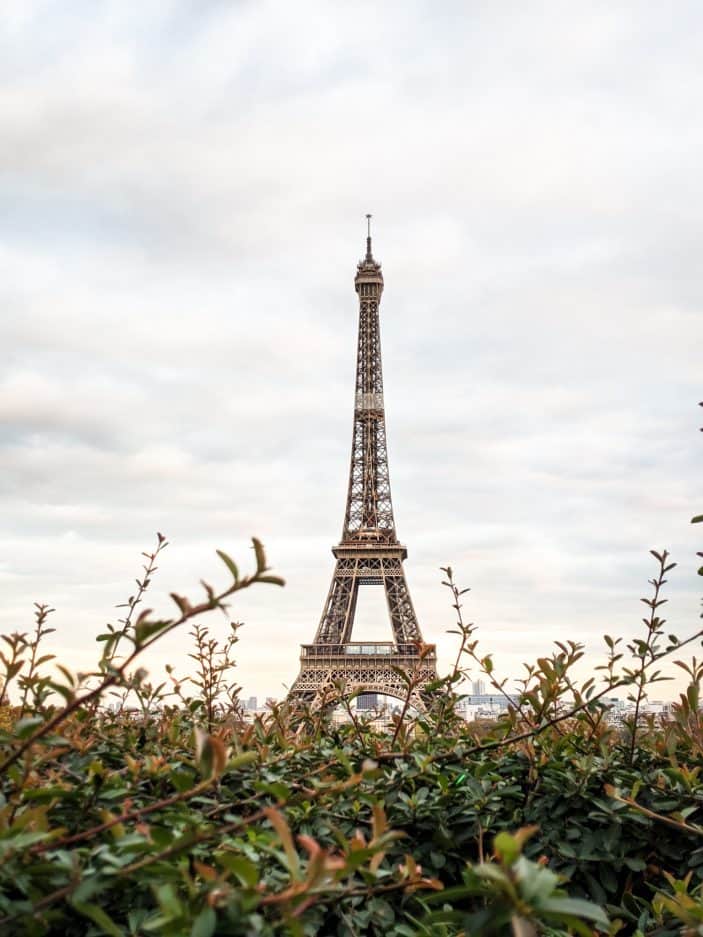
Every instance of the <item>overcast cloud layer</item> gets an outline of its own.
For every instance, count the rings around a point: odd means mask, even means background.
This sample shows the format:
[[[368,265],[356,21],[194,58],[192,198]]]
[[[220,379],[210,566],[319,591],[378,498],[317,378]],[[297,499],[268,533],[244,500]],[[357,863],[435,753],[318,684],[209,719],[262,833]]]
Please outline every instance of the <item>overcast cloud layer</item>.
[[[593,663],[604,632],[634,635],[653,566],[647,550],[668,547],[681,565],[671,577],[669,619],[673,629],[694,629],[700,609],[692,515],[703,509],[699,399],[703,391],[702,173],[703,14],[699,3],[418,3],[39,2],[4,0],[0,14],[0,564],[2,630],[28,629],[34,600],[57,606],[55,646],[72,667],[87,667],[95,656],[94,635],[129,593],[141,552],[161,529],[170,539],[149,605],[166,610],[169,590],[194,593],[200,577],[225,584],[215,547],[251,564],[248,537],[258,534],[288,586],[252,589],[232,609],[246,623],[240,646],[240,681],[248,692],[280,696],[296,676],[298,645],[313,638],[333,567],[329,549],[340,535],[348,470],[357,320],[352,276],[364,245],[364,212],[374,212],[375,250],[387,281],[381,310],[391,475],[397,527],[410,552],[406,571],[426,640],[436,641],[447,665],[452,617],[438,567],[451,562],[462,585],[472,586],[466,605],[506,674],[566,637],[587,642]],[[178,635],[149,663],[158,672],[167,660],[186,670],[187,636]],[[356,637],[381,637],[369,606]]]

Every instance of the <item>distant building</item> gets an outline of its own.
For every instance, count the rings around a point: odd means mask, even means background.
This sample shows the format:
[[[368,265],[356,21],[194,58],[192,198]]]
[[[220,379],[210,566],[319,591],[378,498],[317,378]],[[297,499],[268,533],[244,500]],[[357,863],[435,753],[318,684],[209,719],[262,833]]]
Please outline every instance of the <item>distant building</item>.
[[[378,709],[378,693],[362,693],[357,697],[356,704],[357,711],[373,711]]]
[[[484,693],[478,694],[473,693],[463,698],[462,715],[469,721],[482,717],[493,718],[499,713],[507,710],[510,705],[517,707],[519,697],[515,694],[504,695],[495,693],[491,694]]]
[[[607,709],[606,717],[611,724],[621,725],[626,723],[634,718],[635,708],[631,701],[612,697],[603,699]],[[667,720],[672,710],[672,703],[660,700],[644,700],[640,706],[639,711],[639,721],[643,722],[649,719],[653,719],[657,722],[663,722]]]
[[[519,699],[517,694],[492,694],[483,693],[481,694],[472,694],[466,698],[467,706],[485,707],[490,708],[507,709],[509,705],[517,706]]]
[[[472,695],[476,696],[480,696],[484,695],[486,691],[485,682],[479,679],[472,682]]]
[[[258,698],[255,696],[251,696],[244,702],[244,708],[250,711],[254,711],[258,709]]]

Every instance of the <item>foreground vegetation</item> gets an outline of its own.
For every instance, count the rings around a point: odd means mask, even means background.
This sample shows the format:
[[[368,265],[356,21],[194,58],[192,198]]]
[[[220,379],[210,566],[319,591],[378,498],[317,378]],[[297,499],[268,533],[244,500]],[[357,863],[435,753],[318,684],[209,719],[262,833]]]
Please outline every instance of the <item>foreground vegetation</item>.
[[[628,645],[606,635],[604,660],[594,677],[579,682],[573,671],[584,650],[575,642],[558,643],[552,654],[527,667],[519,702],[496,723],[467,725],[455,716],[456,690],[471,667],[503,693],[490,656],[482,653],[474,626],[464,622],[460,591],[449,568],[444,571],[457,617],[458,652],[454,668],[425,696],[425,711],[417,715],[406,705],[390,733],[377,733],[352,712],[348,726],[329,725],[325,707],[297,712],[282,704],[251,725],[242,720],[232,671],[237,625],[223,644],[211,637],[202,615],[225,606],[240,588],[283,583],[269,572],[262,546],[255,540],[256,570],[246,577],[220,552],[231,584],[220,593],[207,584],[198,603],[173,593],[176,617],[159,621],[142,604],[166,541],[160,534],[122,620],[97,637],[103,652],[93,674],[74,674],[42,652],[52,610],[37,605],[34,633],[5,635],[0,664],[0,933],[8,935],[337,935],[490,934],[581,933],[703,934],[703,724],[699,705],[703,666],[687,652],[700,644],[703,630],[681,638],[665,633],[662,591],[673,565],[665,552],[653,554],[656,565],[642,635]],[[192,627],[196,671],[191,679],[172,672],[156,687],[138,665],[141,654],[174,628]],[[647,692],[667,660],[685,671],[689,686],[661,725],[641,715]],[[604,698],[625,687],[634,713],[623,727],[609,724]],[[409,700],[415,697],[415,677],[405,674]]]

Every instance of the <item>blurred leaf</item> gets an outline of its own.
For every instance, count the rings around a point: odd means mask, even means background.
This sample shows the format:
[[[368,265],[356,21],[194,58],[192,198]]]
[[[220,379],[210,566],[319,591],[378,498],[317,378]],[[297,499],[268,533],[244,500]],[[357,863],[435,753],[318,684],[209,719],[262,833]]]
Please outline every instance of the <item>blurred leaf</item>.
[[[293,842],[290,828],[282,813],[278,809],[271,807],[266,807],[263,812],[266,816],[280,838],[288,863],[288,867],[292,878],[297,881],[301,878],[299,858]]]
[[[257,569],[257,573],[260,574],[264,573],[267,567],[266,564],[266,558],[263,545],[259,539],[253,536],[252,541],[255,553]]]
[[[257,867],[246,857],[225,852],[217,853],[215,857],[219,865],[231,872],[235,875],[241,884],[249,888],[253,888],[258,884],[259,878],[259,873]]]
[[[604,910],[594,903],[579,898],[561,897],[551,897],[540,903],[539,910],[559,915],[564,915],[587,919],[593,921],[604,930],[608,930],[610,922]]]
[[[42,716],[29,716],[17,721],[14,725],[14,734],[19,739],[25,739],[31,736],[38,727],[44,724],[45,720]]]
[[[77,901],[72,901],[72,905],[77,912],[88,918],[104,932],[112,937],[124,937],[124,931],[115,924],[115,923],[103,909],[96,904]]]
[[[225,552],[218,549],[216,552],[231,574],[235,583],[239,583],[239,573],[238,568],[235,563]],[[258,553],[257,555],[257,562],[258,560]]]
[[[218,777],[222,772],[227,764],[227,751],[221,738],[209,734],[197,725],[194,730],[196,746],[195,756],[198,769],[204,778]]]
[[[215,932],[217,921],[217,917],[215,911],[210,907],[205,907],[197,916],[194,920],[189,937],[211,937]]]

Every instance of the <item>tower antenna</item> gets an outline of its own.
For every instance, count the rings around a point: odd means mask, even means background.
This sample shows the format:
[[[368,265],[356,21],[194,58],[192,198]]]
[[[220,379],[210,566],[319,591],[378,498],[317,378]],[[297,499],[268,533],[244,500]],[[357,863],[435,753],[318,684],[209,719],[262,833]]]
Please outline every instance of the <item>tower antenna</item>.
[[[367,224],[367,248],[366,259],[368,260],[372,259],[371,240],[371,221],[372,215],[369,213],[366,214]]]

